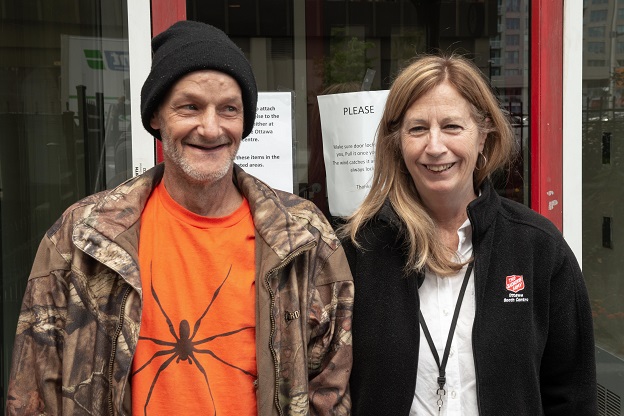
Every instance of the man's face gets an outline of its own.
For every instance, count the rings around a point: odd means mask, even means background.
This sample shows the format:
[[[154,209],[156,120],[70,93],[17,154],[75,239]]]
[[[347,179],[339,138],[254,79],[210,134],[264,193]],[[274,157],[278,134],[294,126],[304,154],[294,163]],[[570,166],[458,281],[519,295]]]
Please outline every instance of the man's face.
[[[164,160],[168,176],[173,174],[178,183],[182,181],[211,184],[224,178],[230,180],[234,159],[242,140],[243,126],[243,104],[240,87],[234,78],[221,72],[210,70],[202,70],[190,73],[179,79],[173,86],[151,119],[151,127],[160,131],[162,139]]]

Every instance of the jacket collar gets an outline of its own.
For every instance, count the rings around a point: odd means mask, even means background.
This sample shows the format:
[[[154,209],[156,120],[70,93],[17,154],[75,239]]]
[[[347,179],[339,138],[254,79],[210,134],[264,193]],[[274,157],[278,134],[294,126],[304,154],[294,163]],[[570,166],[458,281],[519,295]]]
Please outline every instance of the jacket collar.
[[[501,204],[501,199],[490,180],[485,180],[481,186],[480,191],[480,195],[468,205],[467,209],[469,218],[473,229],[473,233],[475,233],[475,227],[478,226],[478,232],[483,234],[493,223]],[[393,208],[389,200],[386,200],[374,219],[387,223],[399,231],[402,226],[402,222],[398,215]]]
[[[327,243],[334,248],[339,244],[337,239],[328,236],[333,236],[333,231],[327,222],[323,222],[317,211],[310,202],[292,194],[275,190],[260,180],[245,172],[235,164],[234,171],[234,181],[241,192],[249,202],[255,227],[259,236],[276,254],[282,261],[292,252],[317,240],[308,229],[307,223],[321,231],[321,236],[326,239]]]
[[[373,219],[373,221],[380,221],[390,226],[398,231],[402,229],[402,221],[394,209],[389,199],[386,199],[381,208],[378,212]]]
[[[97,201],[90,214],[85,220],[84,224],[96,230],[108,239],[114,241],[123,233],[139,221],[142,212],[152,191],[161,182],[164,172],[164,164],[159,164],[137,177],[128,180],[110,191],[105,191]]]
[[[473,239],[475,235],[481,235],[495,223],[495,220],[501,204],[501,197],[499,196],[490,180],[485,180],[481,186],[480,191],[480,196],[469,204],[467,209],[469,218],[473,229]]]
[[[125,277],[133,272],[127,269],[138,270],[138,243],[141,214],[153,189],[161,182],[164,172],[164,164],[158,164],[140,176],[130,179],[112,190],[91,197],[95,202],[90,212],[83,221],[76,226],[73,233],[73,242],[80,249]],[[259,236],[276,254],[282,261],[291,252],[314,241],[314,237],[304,224],[310,224],[321,231],[322,237],[330,239],[326,242],[335,248],[338,244],[338,240],[327,237],[333,235],[329,225],[321,221],[309,202],[290,194],[274,190],[264,183],[235,165],[233,179],[239,190],[249,202],[255,227]],[[138,282],[128,278],[130,283],[139,287]]]
[[[139,272],[138,249],[140,222],[141,213],[152,191],[162,178],[165,169],[162,165],[158,165],[139,176],[128,180],[112,190],[103,192],[87,198],[83,203],[93,202],[93,206],[84,219],[75,226],[72,236],[72,241],[76,247],[106,266],[120,274],[131,286],[140,291],[141,285]]]

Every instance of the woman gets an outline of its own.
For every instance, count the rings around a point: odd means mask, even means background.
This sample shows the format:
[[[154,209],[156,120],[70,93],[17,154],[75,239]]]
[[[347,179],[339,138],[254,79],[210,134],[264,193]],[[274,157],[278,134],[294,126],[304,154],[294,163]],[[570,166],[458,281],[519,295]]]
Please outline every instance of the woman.
[[[515,147],[512,129],[481,72],[467,59],[457,56],[423,56],[402,71],[391,87],[378,132],[374,175],[369,195],[341,230],[355,282],[355,299],[353,329],[354,363],[350,380],[354,415],[592,415],[596,414],[596,389],[592,317],[586,289],[577,261],[558,230],[548,220],[520,204],[499,197],[488,178],[510,162]]]

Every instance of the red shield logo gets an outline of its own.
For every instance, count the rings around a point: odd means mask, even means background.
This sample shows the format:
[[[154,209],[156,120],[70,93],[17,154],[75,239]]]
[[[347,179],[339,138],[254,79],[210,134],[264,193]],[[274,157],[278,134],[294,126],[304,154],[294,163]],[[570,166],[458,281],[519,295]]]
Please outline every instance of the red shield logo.
[[[524,289],[525,287],[524,281],[522,275],[509,275],[511,276],[506,276],[506,289],[509,291],[516,293]]]

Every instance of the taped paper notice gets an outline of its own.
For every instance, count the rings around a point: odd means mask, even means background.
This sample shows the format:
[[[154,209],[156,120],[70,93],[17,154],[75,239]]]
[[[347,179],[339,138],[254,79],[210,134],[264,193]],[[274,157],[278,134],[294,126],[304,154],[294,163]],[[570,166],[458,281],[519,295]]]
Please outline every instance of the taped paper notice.
[[[380,91],[366,91],[318,96],[319,109],[323,144],[323,150],[326,172],[329,209],[333,216],[349,216],[360,205],[370,189],[375,157],[375,137],[388,94],[388,90]]]
[[[273,188],[293,193],[293,119],[292,92],[262,92],[258,94],[257,114],[252,132],[242,141],[235,162],[248,173],[260,179]]]

